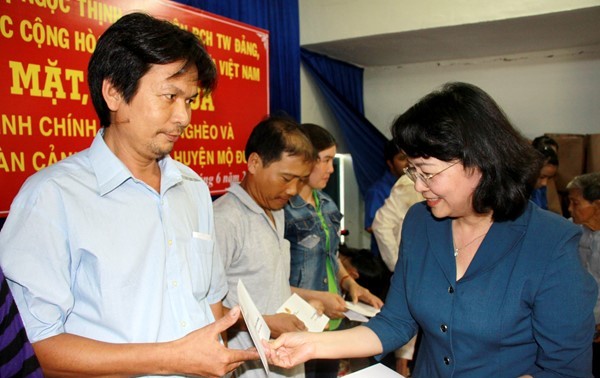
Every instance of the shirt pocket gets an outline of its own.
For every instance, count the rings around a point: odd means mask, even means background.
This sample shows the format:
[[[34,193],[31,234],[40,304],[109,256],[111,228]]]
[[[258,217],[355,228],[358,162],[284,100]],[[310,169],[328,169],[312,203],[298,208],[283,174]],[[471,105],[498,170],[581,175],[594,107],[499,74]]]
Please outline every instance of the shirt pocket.
[[[214,242],[210,234],[198,232],[193,232],[189,243],[189,247],[187,251],[187,256],[188,268],[190,272],[190,279],[194,296],[200,300],[207,297],[212,279],[213,264]]]
[[[299,245],[307,249],[312,249],[316,247],[319,243],[321,239],[318,235],[310,234],[298,242]]]

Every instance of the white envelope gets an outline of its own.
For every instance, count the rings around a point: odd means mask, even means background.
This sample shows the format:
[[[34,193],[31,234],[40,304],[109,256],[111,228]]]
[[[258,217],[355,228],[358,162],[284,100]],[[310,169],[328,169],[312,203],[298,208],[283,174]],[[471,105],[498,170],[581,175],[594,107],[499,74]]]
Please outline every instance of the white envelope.
[[[372,306],[362,302],[359,302],[355,304],[354,303],[350,301],[346,301],[346,308],[364,316],[368,317],[372,317],[376,315],[376,314],[380,312],[380,310]]]
[[[316,309],[294,292],[277,311],[277,313],[285,313],[292,314],[299,318],[303,322],[310,332],[322,332],[329,321],[329,317],[324,314],[319,315]]]
[[[344,377],[351,378],[371,378],[375,377],[380,378],[405,378],[404,376],[391,369],[384,365],[380,364],[376,364],[366,368],[350,374],[349,374]]]
[[[240,308],[245,322],[253,342],[258,352],[264,368],[268,376],[270,371],[264,349],[261,340],[269,341],[270,335],[270,330],[251,298],[244,284],[240,279],[237,286],[237,291]]]

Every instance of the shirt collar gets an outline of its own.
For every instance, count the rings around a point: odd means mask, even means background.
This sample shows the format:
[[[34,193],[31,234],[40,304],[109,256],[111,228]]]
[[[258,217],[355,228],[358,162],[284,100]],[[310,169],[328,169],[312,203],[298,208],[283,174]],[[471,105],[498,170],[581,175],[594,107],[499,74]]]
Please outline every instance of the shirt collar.
[[[289,199],[289,205],[293,208],[299,208],[307,206],[308,204],[300,195],[296,195]]]
[[[234,195],[249,209],[254,212],[259,214],[264,213],[266,214],[264,210],[246,191],[239,183],[232,183],[230,187],[226,190],[233,195]],[[275,213],[275,211],[272,212]]]
[[[90,148],[90,161],[97,180],[99,194],[103,196],[109,193],[118,187],[130,178],[134,178],[131,172],[123,163],[108,147],[103,139],[104,133],[104,128],[101,128],[96,135]],[[181,173],[170,156],[167,156],[159,161],[159,165],[161,172],[161,192],[163,193],[172,186],[182,181],[182,177]]]
[[[299,208],[307,206],[309,204],[299,195],[295,195],[294,197],[290,198],[289,203],[292,208]],[[317,195],[322,208],[324,203],[328,202],[331,200],[327,196],[323,195],[323,191],[317,190]]]

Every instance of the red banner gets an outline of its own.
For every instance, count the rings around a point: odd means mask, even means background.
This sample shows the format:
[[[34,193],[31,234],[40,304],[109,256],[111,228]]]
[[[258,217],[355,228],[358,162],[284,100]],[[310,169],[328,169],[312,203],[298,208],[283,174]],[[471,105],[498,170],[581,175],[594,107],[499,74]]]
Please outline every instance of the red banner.
[[[11,202],[26,178],[37,171],[89,146],[99,127],[99,122],[92,105],[87,84],[87,63],[101,33],[123,15],[139,10],[170,21],[202,39],[216,64],[219,75],[217,89],[210,95],[193,103],[192,120],[172,152],[172,157],[193,168],[207,183],[213,194],[223,193],[230,183],[241,180],[245,171],[244,146],[253,126],[268,113],[269,96],[268,31],[165,0],[0,0],[0,216],[6,216]]]

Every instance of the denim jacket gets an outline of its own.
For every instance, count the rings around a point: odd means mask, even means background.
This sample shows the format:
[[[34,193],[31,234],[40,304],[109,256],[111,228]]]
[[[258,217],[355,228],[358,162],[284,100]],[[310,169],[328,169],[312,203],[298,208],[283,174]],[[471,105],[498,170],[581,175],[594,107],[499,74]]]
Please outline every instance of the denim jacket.
[[[317,195],[319,199],[322,214],[329,228],[330,242],[330,249],[326,252],[326,236],[316,210],[312,205],[307,203],[298,195],[291,198],[285,209],[285,238],[291,243],[291,263],[290,286],[321,291],[328,291],[328,283],[326,265],[326,256],[329,255],[332,263],[334,275],[337,275],[338,268],[337,257],[337,252],[340,241],[340,223],[342,216],[334,201],[324,192],[318,191]]]

